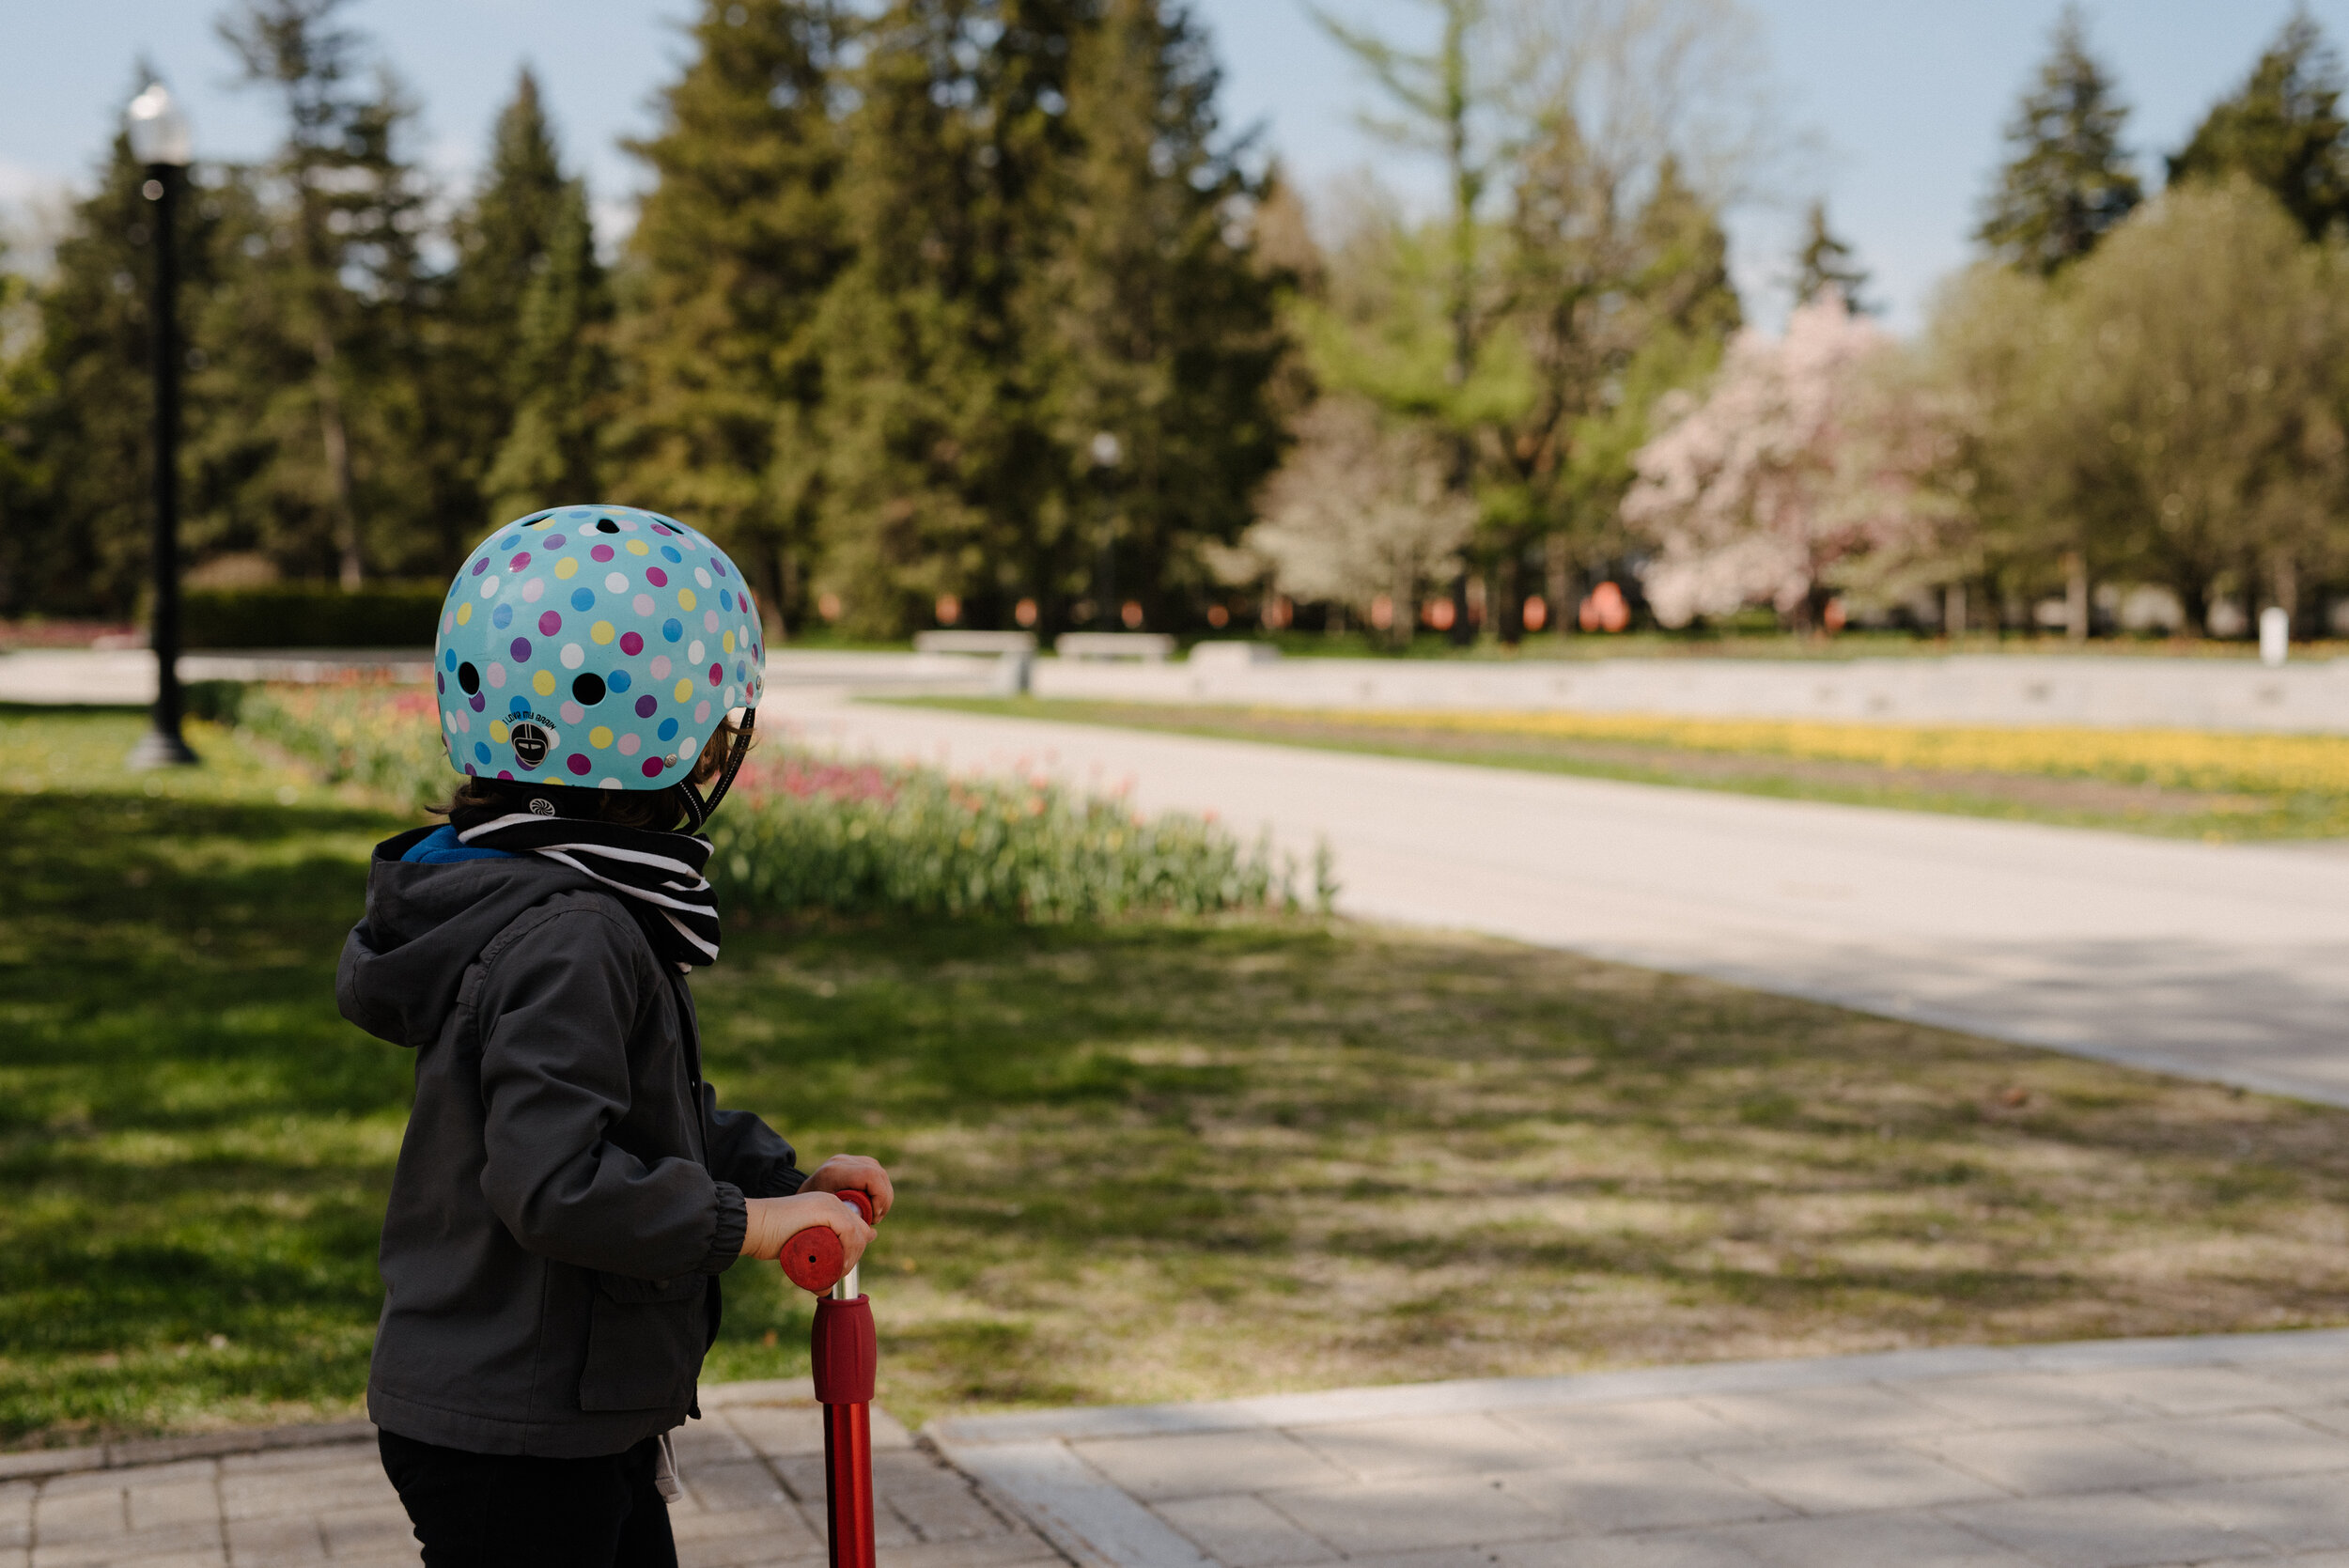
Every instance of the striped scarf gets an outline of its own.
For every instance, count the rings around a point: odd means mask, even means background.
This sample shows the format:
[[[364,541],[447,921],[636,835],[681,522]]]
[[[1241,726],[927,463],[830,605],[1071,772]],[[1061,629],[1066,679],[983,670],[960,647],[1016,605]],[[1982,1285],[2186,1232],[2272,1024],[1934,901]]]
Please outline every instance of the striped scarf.
[[[720,951],[720,924],[712,888],[703,873],[713,847],[709,840],[683,833],[620,827],[590,820],[518,813],[492,818],[458,833],[466,846],[538,854],[577,870],[625,897],[661,958],[673,962],[680,972],[715,961]]]

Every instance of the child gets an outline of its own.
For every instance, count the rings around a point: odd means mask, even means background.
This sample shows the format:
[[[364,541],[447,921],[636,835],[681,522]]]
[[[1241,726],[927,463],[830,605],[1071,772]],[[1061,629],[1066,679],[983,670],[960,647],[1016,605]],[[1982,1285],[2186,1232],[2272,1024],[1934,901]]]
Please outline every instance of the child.
[[[450,591],[434,652],[444,748],[463,778],[442,826],[401,833],[376,849],[365,918],[347,941],[336,987],[345,1017],[385,1040],[417,1050],[415,1099],[395,1174],[380,1257],[386,1292],[366,1396],[384,1464],[423,1544],[426,1564],[625,1568],[677,1562],[664,1499],[677,1496],[666,1435],[695,1414],[695,1378],[721,1318],[718,1276],[740,1258],[775,1260],[788,1235],[814,1224],[833,1228],[853,1264],[872,1234],[836,1191],[862,1189],[885,1215],[893,1188],[877,1161],[839,1156],[803,1175],[790,1145],[750,1112],[720,1110],[703,1073],[687,971],[718,956],[719,926],[700,830],[740,768],[762,685],[763,641],[753,598],[726,555],[698,533],[660,514],[602,505],[542,512],[498,530],[473,553]]]

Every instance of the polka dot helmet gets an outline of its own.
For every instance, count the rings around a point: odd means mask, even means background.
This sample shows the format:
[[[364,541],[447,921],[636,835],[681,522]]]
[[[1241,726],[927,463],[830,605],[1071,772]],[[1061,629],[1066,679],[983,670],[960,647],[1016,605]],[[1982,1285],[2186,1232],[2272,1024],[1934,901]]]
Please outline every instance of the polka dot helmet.
[[[444,747],[452,766],[463,774],[627,790],[663,789],[690,779],[695,758],[733,708],[754,709],[763,691],[763,633],[754,599],[737,566],[708,536],[667,516],[623,506],[589,505],[536,512],[496,530],[473,551],[450,588],[439,624],[433,660]]]

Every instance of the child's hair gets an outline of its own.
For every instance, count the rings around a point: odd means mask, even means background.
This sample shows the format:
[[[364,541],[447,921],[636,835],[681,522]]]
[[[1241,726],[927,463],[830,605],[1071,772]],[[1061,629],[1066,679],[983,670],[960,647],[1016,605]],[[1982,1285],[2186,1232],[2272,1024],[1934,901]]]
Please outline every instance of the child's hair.
[[[710,736],[696,759],[687,781],[655,791],[634,791],[563,785],[547,783],[467,776],[446,802],[427,807],[429,812],[446,816],[459,832],[501,816],[527,811],[531,799],[549,800],[559,815],[637,829],[670,831],[690,818],[683,794],[686,782],[704,787],[719,775],[741,728],[730,717]]]

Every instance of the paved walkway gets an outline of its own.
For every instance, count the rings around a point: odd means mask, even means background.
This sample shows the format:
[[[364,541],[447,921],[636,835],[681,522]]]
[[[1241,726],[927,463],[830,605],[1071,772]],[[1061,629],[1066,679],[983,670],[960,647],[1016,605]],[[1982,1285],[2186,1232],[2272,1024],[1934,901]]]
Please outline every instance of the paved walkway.
[[[1246,835],[1264,825],[1303,857],[1320,837],[1335,848],[1346,912],[1406,924],[1475,930],[2121,1062],[2345,1105],[2349,1094],[2349,852],[2320,846],[2214,846],[1941,815],[1801,802],[843,701],[836,692],[779,689],[770,705],[815,743],[977,768],[1046,768],[1085,784],[1133,783],[1142,805],[1216,811]]]
[[[1014,1501],[1086,1568],[1279,1568],[1332,1562],[1402,1568],[2179,1568],[2188,1564],[2349,1566],[2349,1331],[1891,1355],[1348,1390],[1202,1405],[1071,1410],[936,1422],[929,1432],[957,1464]]]
[[[370,1426],[357,1425],[271,1435],[279,1446],[258,1452],[227,1452],[254,1439],[235,1434],[140,1445],[111,1454],[81,1451],[82,1469],[36,1474],[74,1460],[39,1452],[1,1456],[0,1495],[0,1568],[389,1568],[420,1560],[408,1521],[381,1469]],[[818,1562],[826,1554],[820,1420],[802,1381],[718,1386],[703,1390],[704,1421],[690,1423],[678,1436],[679,1472],[689,1497],[671,1510],[684,1568]],[[1060,1556],[1013,1514],[984,1499],[967,1480],[913,1443],[900,1424],[874,1412],[879,1557],[894,1568],[1066,1568]]]

